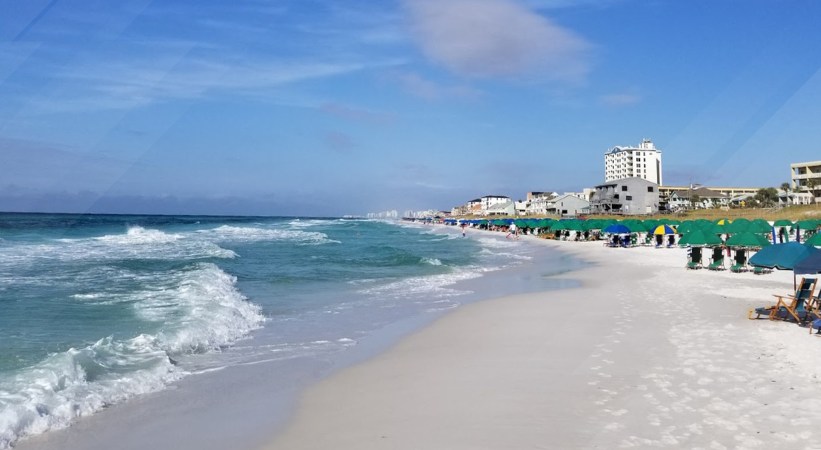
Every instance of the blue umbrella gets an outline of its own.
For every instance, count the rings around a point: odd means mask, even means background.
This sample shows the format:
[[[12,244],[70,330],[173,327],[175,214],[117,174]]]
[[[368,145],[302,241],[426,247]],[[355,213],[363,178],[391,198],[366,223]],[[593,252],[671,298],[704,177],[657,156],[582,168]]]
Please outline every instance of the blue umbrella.
[[[755,266],[782,269],[783,270],[792,270],[796,264],[811,255],[817,253],[821,253],[821,250],[796,242],[789,242],[787,243],[773,245],[763,248],[750,258],[749,264]]]
[[[821,251],[813,253],[796,263],[793,269],[795,274],[810,274],[821,273]]]
[[[622,224],[618,223],[617,224],[613,224],[607,227],[603,230],[605,233],[618,234],[627,234],[631,233],[630,228]]]

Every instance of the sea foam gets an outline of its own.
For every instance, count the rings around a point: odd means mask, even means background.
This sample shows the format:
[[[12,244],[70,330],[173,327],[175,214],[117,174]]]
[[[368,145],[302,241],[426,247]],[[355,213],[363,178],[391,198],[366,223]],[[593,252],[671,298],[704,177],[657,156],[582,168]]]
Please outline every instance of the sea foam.
[[[161,389],[169,383],[185,375],[185,371],[175,366],[172,360],[177,355],[206,352],[231,344],[262,324],[264,319],[259,307],[247,301],[235,287],[236,279],[210,263],[200,263],[192,270],[178,275],[178,286],[159,297],[146,296],[133,305],[143,317],[163,322],[163,330],[155,334],[142,334],[123,340],[106,337],[90,345],[53,354],[41,362],[0,379],[0,448],[7,448],[21,437],[67,426],[77,418],[91,414],[109,405],[121,402],[133,396]]]

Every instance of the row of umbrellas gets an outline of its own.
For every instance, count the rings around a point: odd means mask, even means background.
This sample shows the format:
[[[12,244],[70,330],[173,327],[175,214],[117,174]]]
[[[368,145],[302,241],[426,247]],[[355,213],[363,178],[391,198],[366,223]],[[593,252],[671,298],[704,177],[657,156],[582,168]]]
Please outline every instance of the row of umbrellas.
[[[682,221],[675,219],[665,220],[647,219],[649,220],[630,219],[618,221],[613,219],[476,219],[469,220],[445,219],[445,223],[467,223],[484,225],[505,226],[515,223],[517,227],[577,231],[601,230],[608,232],[607,227],[618,224],[627,227],[629,233],[640,232],[654,232],[658,226],[677,227],[677,231],[668,234],[683,234],[696,228],[717,234],[730,234],[748,231],[764,233],[771,231],[773,225],[762,219],[756,219],[752,220],[742,218],[734,220],[722,219],[712,221],[704,219],[686,220]],[[812,218],[795,222],[787,220],[777,220],[773,226],[782,227],[808,229],[815,229],[821,222]]]
[[[731,247],[762,248],[773,244],[763,235],[772,231],[774,226],[807,229],[816,229],[821,221],[810,219],[794,222],[787,220],[778,220],[772,225],[762,219],[752,220],[741,218],[736,220],[722,219],[713,221],[702,219],[678,221],[674,219],[668,220],[646,220],[630,219],[618,221],[611,219],[564,219],[560,220],[548,219],[483,219],[467,220],[447,219],[446,222],[455,223],[466,223],[495,226],[508,226],[513,223],[520,228],[530,228],[549,229],[553,231],[583,231],[600,230],[605,233],[616,234],[645,233],[660,235],[683,234],[678,245],[687,246],[712,246],[725,245]],[[810,245],[821,246],[821,233],[812,236],[806,243]],[[730,236],[725,243],[719,236],[723,234]]]

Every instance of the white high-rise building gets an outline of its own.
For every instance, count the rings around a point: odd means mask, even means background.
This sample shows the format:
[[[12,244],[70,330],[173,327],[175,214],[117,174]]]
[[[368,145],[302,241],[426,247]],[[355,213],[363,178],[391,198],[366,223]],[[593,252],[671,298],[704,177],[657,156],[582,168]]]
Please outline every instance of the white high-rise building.
[[[656,148],[651,139],[643,139],[638,147],[630,147],[616,146],[608,150],[605,154],[605,182],[634,177],[638,177],[662,186],[661,150]]]

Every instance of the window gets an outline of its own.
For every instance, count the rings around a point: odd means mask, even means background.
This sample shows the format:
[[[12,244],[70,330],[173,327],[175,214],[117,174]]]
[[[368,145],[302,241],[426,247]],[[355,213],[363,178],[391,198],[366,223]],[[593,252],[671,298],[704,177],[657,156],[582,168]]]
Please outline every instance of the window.
[[[631,201],[632,200],[632,196],[628,196],[630,195],[626,196],[626,200],[628,201]]]
[[[654,192],[654,190],[653,186],[648,186],[647,188],[647,192]]]
[[[627,191],[627,187],[628,186],[624,185],[622,187],[621,185],[621,190],[623,191]]]

